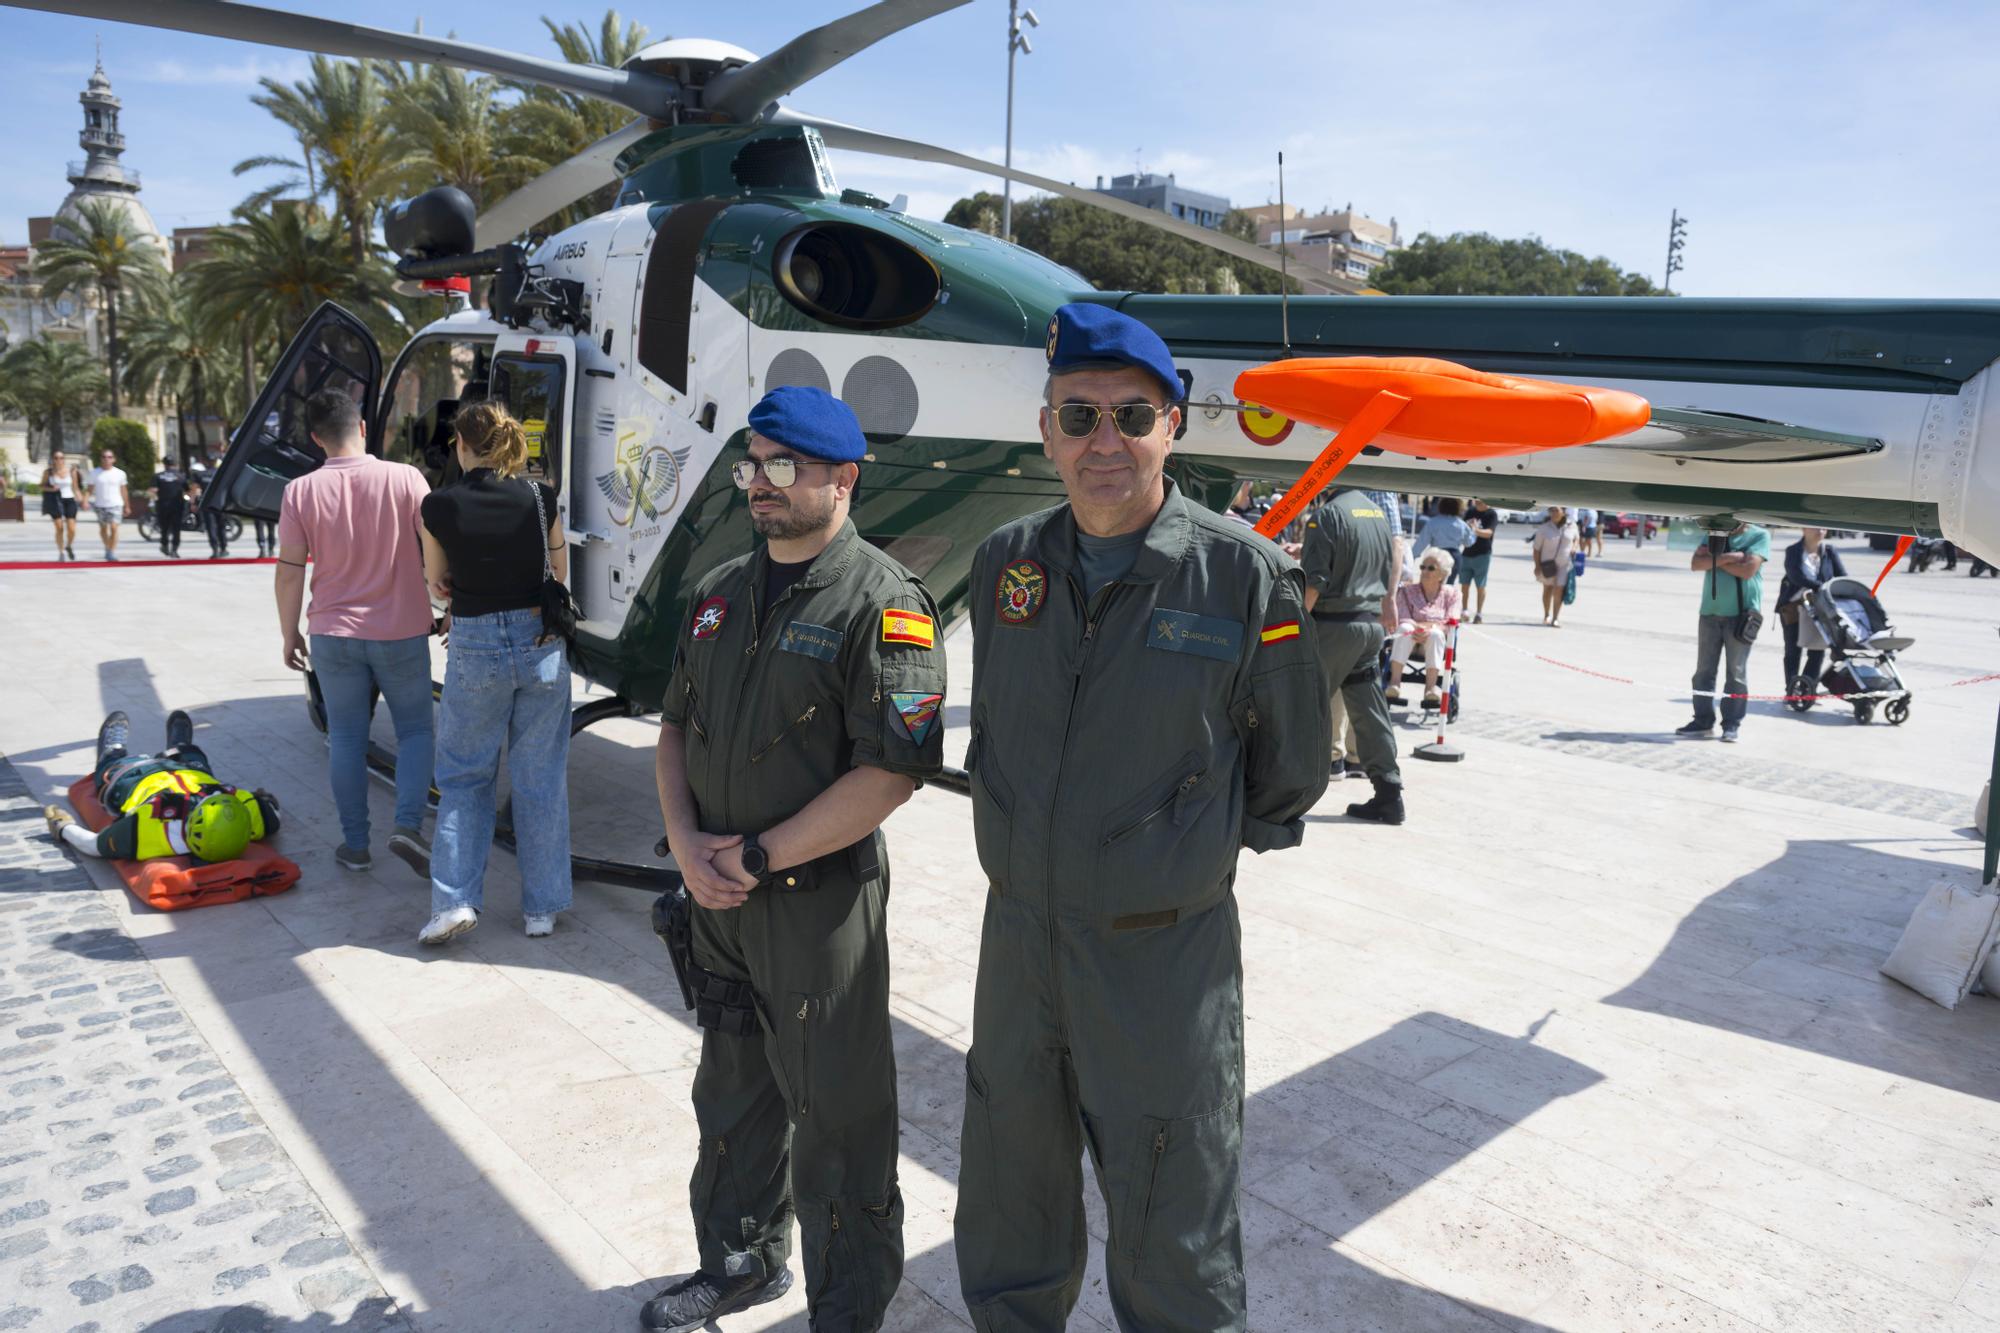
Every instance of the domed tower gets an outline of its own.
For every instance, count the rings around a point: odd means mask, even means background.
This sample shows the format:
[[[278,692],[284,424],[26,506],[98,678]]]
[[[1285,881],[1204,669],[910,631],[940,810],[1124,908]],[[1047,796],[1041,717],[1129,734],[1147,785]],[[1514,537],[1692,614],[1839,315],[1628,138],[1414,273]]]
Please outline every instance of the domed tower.
[[[118,124],[122,105],[101,65],[101,56],[85,90],[78,97],[84,109],[84,124],[78,139],[87,159],[69,164],[68,179],[73,188],[55,215],[52,231],[58,239],[77,239],[70,223],[79,218],[82,204],[95,201],[110,202],[126,213],[135,230],[152,241],[164,263],[171,256],[168,243],[138,195],[141,187],[140,174],[120,161],[126,142]]]

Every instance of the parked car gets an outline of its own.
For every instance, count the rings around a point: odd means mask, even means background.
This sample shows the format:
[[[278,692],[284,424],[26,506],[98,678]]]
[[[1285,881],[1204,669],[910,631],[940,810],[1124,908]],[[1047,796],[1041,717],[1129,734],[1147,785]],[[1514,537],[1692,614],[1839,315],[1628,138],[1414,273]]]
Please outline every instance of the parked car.
[[[1603,536],[1620,538],[1634,534],[1642,521],[1644,525],[1644,536],[1649,540],[1658,533],[1658,524],[1652,515],[1639,515],[1623,512],[1600,514],[1600,525]]]

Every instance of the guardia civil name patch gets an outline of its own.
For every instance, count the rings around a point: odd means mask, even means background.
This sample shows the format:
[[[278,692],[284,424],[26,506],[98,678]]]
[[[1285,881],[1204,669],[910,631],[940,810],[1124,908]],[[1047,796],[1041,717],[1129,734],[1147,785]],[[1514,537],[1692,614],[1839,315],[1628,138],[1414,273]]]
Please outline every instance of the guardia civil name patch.
[[[885,609],[882,615],[882,641],[886,643],[900,643],[929,648],[934,647],[935,637],[934,623],[930,617],[920,613],[896,609]]]
[[[1245,627],[1243,623],[1175,609],[1156,608],[1148,621],[1147,647],[1198,655],[1225,661],[1233,661],[1239,658],[1244,641]]]
[[[793,621],[787,625],[781,635],[779,646],[780,650],[796,653],[825,661],[836,661],[844,639],[844,631],[800,621]]]
[[[893,706],[892,716],[900,732],[914,744],[921,745],[936,724],[942,700],[942,694],[933,693],[892,691],[888,696]]]

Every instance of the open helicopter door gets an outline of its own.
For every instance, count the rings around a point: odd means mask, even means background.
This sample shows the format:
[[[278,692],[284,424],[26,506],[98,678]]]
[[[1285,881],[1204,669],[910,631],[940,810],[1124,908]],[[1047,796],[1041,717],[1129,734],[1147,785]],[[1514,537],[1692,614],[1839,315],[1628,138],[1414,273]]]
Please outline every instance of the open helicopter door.
[[[315,393],[332,387],[354,397],[364,422],[371,419],[383,372],[378,344],[358,317],[327,301],[306,321],[282,355],[232,440],[203,499],[203,507],[276,522],[288,481],[319,468],[326,455],[312,440],[305,421],[305,402]]]
[[[575,391],[575,350],[573,338],[562,335],[510,331],[497,337],[489,374],[489,398],[504,405],[523,426],[529,448],[525,475],[544,482],[557,492],[559,507],[567,514],[569,498],[566,459]]]

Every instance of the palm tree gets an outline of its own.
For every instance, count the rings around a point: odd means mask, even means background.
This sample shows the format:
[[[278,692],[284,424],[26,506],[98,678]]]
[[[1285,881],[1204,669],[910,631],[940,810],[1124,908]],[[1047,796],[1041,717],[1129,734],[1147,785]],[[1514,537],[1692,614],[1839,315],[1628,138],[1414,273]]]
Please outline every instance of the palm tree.
[[[494,193],[514,189],[573,156],[631,119],[630,111],[597,98],[531,84],[509,84],[521,94],[520,100],[499,113],[501,158]],[[593,63],[617,68],[650,42],[646,28],[635,21],[622,21],[616,10],[607,10],[595,35],[577,23],[560,25],[545,16],[541,19],[564,59],[577,63]],[[554,214],[555,225],[565,226],[611,207],[618,188],[614,183]]]
[[[308,80],[288,85],[269,77],[260,80],[263,91],[250,99],[291,129],[302,145],[301,160],[262,156],[236,164],[236,173],[274,166],[306,172],[307,200],[330,193],[335,215],[345,230],[351,260],[358,265],[367,255],[374,217],[381,203],[393,196],[399,172],[394,130],[390,123],[384,85],[375,64],[313,56]],[[245,211],[259,211],[298,183],[295,179],[258,192],[245,202]]]
[[[412,190],[450,184],[462,190],[480,207],[486,200],[489,183],[500,169],[498,80],[442,65],[407,66],[386,62],[378,68],[387,92],[388,118],[395,132],[403,186]]]
[[[109,387],[104,372],[81,343],[53,340],[43,336],[16,346],[0,358],[0,402],[28,419],[32,431],[46,431],[52,448],[64,448],[63,424],[66,417],[89,414]]]
[[[134,224],[131,214],[108,200],[85,200],[64,227],[74,235],[69,239],[52,239],[35,248],[32,273],[41,283],[43,299],[50,300],[69,291],[88,289],[100,296],[105,310],[110,414],[119,415],[118,383],[120,376],[119,314],[125,295],[147,296],[167,278],[158,245]]]
[[[232,352],[197,315],[190,283],[183,275],[164,284],[161,292],[133,312],[125,377],[127,386],[138,394],[172,398],[179,425],[183,466],[193,464],[205,443],[200,437],[201,423],[207,417],[212,385],[226,380]],[[194,432],[188,430],[187,409],[193,407]]]
[[[393,273],[380,258],[365,252],[358,263],[344,253],[342,220],[324,217],[307,204],[281,202],[266,213],[251,216],[214,237],[211,256],[187,269],[189,289],[202,324],[215,339],[242,350],[245,398],[255,395],[257,352],[282,346],[322,302],[335,299],[369,324],[380,339],[400,343],[408,324],[392,289]]]

